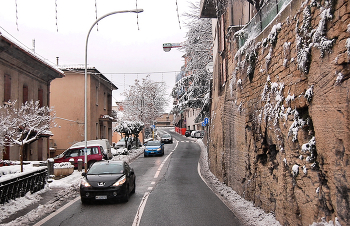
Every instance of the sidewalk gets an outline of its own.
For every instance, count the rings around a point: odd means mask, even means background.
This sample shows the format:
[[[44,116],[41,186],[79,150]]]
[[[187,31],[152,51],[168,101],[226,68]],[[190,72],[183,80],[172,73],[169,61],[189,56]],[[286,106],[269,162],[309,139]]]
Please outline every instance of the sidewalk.
[[[27,193],[24,197],[18,198],[15,200],[10,200],[10,202],[0,206],[0,226],[7,226],[32,225],[49,214],[55,211],[79,195],[79,187],[81,179],[81,172],[75,169],[72,174],[66,177],[56,180],[51,183],[47,183],[44,189],[33,194]],[[112,160],[123,160],[129,163],[143,153],[143,148],[139,149],[133,150],[127,155],[122,155],[114,156]]]

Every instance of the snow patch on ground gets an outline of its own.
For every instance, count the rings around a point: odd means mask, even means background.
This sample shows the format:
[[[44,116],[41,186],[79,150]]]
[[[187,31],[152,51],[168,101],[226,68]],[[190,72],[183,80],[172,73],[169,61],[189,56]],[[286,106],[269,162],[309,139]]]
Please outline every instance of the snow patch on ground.
[[[200,170],[201,175],[205,182],[213,191],[240,220],[244,225],[271,226],[279,226],[281,225],[275,218],[272,213],[266,214],[263,210],[259,208],[254,206],[252,202],[246,200],[236,193],[232,188],[227,186],[218,180],[211,172],[209,168],[207,150],[204,144],[200,138],[197,141],[201,148],[201,155],[199,160]]]

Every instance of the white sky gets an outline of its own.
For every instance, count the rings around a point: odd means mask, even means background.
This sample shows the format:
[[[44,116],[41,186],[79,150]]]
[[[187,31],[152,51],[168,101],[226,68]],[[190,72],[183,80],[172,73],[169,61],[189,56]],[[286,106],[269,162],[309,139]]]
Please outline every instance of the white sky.
[[[162,50],[162,43],[178,43],[184,41],[187,29],[184,24],[183,12],[188,11],[189,2],[195,0],[177,0],[178,10],[180,17],[181,30],[179,25],[177,13],[176,0],[137,0],[137,6],[145,11],[138,15],[139,31],[137,24],[137,15],[133,13],[115,14],[102,19],[98,25],[98,32],[96,25],[90,35],[88,49],[88,65],[96,68],[115,84],[120,89],[113,92],[114,100],[122,100],[121,93],[131,85],[133,85],[136,78],[143,79],[149,72],[153,81],[166,81],[169,93],[175,82],[175,76],[180,70],[183,64],[182,53],[177,48],[167,53]],[[56,57],[59,57],[59,65],[84,65],[86,35],[96,19],[95,6],[95,0],[1,0],[0,5],[0,32],[10,38],[6,31],[26,46],[33,49],[32,40],[35,39],[35,52],[50,62],[56,64]],[[136,0],[96,0],[97,4],[97,18],[114,11],[136,9]],[[56,7],[55,2],[57,2],[57,27],[56,24]],[[152,72],[166,72],[164,73],[150,73]],[[17,3],[17,15],[16,12],[16,1]],[[18,23],[18,31],[16,23]]]

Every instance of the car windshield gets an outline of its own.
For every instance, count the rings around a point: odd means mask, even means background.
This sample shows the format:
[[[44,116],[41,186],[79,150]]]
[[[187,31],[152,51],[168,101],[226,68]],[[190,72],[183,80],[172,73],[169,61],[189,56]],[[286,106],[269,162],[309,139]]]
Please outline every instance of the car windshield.
[[[93,164],[89,170],[87,174],[90,175],[107,174],[119,174],[123,173],[123,164],[121,163],[105,163],[101,164]]]
[[[160,142],[158,141],[148,141],[146,145],[147,146],[160,146]]]
[[[163,138],[167,138],[172,136],[169,134],[165,134],[161,137]]]

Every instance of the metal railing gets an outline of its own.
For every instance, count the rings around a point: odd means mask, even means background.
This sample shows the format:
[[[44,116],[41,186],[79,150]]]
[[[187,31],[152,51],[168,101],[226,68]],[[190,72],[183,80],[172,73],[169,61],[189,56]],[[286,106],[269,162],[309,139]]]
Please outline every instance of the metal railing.
[[[250,38],[252,38],[257,37],[276,17],[292,0],[279,0],[274,1],[270,1],[264,5],[256,15],[251,19],[247,25],[242,28],[245,32],[246,36],[242,37],[239,37],[239,47],[241,47],[246,43],[244,42]]]
[[[8,200],[15,199],[21,197],[22,197],[28,192],[34,193],[44,188],[44,187],[46,183],[47,173],[47,168],[43,166],[40,170],[30,173],[22,175],[18,177],[12,178],[8,180],[0,182],[0,204],[5,204],[3,203],[10,201]]]

